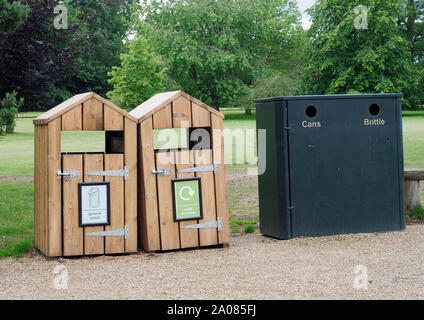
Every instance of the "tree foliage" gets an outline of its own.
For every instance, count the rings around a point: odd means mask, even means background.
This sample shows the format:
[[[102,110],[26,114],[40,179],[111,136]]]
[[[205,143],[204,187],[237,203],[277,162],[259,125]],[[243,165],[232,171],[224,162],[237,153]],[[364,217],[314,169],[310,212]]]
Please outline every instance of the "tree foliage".
[[[79,68],[77,59],[84,54],[86,40],[79,35],[79,24],[70,25],[67,30],[56,30],[53,25],[54,15],[54,8],[58,2],[52,0],[26,0],[25,3],[30,9],[28,17],[18,29],[12,32],[0,32],[0,93],[16,91],[25,99],[23,110],[42,110],[52,106],[56,101],[52,100],[51,92],[71,73]]]
[[[418,85],[412,86],[409,89],[410,93],[409,96],[410,104],[416,108],[424,106],[424,0],[404,0],[402,3],[402,10],[399,15],[398,24],[402,30],[407,41],[410,54],[410,59],[415,71],[418,75],[419,79]]]
[[[186,91],[215,107],[227,106],[237,97],[246,94],[248,90],[262,74],[263,70],[282,67],[285,58],[290,58],[289,49],[293,46],[297,34],[301,32],[300,17],[295,0],[273,0],[265,1],[243,0],[193,0],[153,1],[144,0],[136,17],[143,19],[137,21],[137,31],[152,43],[156,51],[168,59],[170,76]]]
[[[15,118],[23,104],[23,97],[18,100],[16,90],[11,93],[6,93],[4,98],[0,100],[0,134],[5,133],[3,132],[9,133],[13,133],[16,123]]]
[[[111,88],[108,82],[108,74],[113,66],[120,66],[120,55],[124,50],[123,39],[125,38],[127,29],[127,21],[124,14],[130,1],[126,0],[113,0],[109,1],[99,0],[69,0],[68,4],[72,7],[76,21],[84,22],[84,26],[80,33],[84,32],[91,37],[91,41],[87,45],[86,50],[86,54],[79,58],[79,63],[84,67],[77,70],[72,75],[67,81],[67,89],[74,92],[89,91],[94,91],[104,96]]]
[[[121,55],[122,68],[115,66],[109,74],[111,78],[110,82],[115,88],[107,94],[114,101],[120,101],[122,105],[133,108],[157,93],[163,90],[165,86],[167,69],[164,64],[157,55],[153,52],[146,39],[141,36],[129,42],[128,46],[129,52]]]
[[[4,32],[13,31],[17,29],[24,21],[28,15],[28,8],[22,4],[22,1],[18,1],[0,0],[0,32]]]
[[[376,93],[401,92],[405,94],[405,104],[410,104],[411,93],[410,89],[417,85],[418,75],[411,62],[407,41],[398,22],[399,16],[402,11],[402,1],[394,0],[354,0],[350,1],[338,0],[319,0],[310,11],[313,23],[309,32],[310,42],[306,64],[303,77],[302,93],[311,94],[331,94],[355,92],[360,93]],[[353,10],[359,5],[366,6],[368,17],[368,29],[355,29],[355,20],[358,16]]]

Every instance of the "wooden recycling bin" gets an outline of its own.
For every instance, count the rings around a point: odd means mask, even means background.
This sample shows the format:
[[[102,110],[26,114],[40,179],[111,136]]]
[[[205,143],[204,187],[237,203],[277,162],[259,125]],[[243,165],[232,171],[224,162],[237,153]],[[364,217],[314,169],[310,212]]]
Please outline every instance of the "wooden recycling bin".
[[[129,253],[137,251],[137,154],[133,144],[137,137],[137,120],[123,110],[94,93],[86,93],[77,95],[45,113],[34,120],[35,130],[35,246],[48,257]],[[106,149],[104,153],[61,153],[61,131],[84,131],[105,131]]]
[[[228,245],[230,237],[228,211],[226,178],[224,158],[223,120],[224,115],[210,107],[181,91],[176,91],[157,94],[129,113],[139,121],[138,137],[139,167],[139,237],[140,247],[147,251],[162,251],[221,245]],[[178,134],[179,140],[177,145],[165,136],[167,130]],[[162,137],[168,144],[161,147],[156,142],[164,132]]]

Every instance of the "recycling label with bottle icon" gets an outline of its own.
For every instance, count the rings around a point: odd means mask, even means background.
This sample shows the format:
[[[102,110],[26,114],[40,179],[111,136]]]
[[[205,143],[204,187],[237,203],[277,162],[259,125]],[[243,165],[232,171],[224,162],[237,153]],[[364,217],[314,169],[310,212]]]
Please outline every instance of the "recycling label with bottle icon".
[[[109,209],[110,205],[109,192],[110,185],[108,181],[103,183],[79,183],[79,222],[80,226],[89,226],[110,225],[110,216]]]
[[[191,179],[176,179],[172,180],[173,193],[174,205],[174,217],[175,221],[188,220],[203,219],[202,209],[201,188],[201,178],[193,178]]]

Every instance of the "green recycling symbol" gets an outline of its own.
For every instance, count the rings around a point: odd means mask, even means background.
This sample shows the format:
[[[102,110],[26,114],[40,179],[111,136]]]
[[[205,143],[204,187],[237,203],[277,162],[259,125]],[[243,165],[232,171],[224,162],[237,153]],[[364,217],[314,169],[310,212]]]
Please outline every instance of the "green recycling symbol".
[[[189,201],[191,197],[192,198],[195,194],[195,191],[189,186],[185,186],[181,188],[179,194],[180,198],[185,201]],[[188,194],[189,196],[188,198],[184,197],[184,195],[183,191],[184,191],[186,190],[188,191],[184,194]]]

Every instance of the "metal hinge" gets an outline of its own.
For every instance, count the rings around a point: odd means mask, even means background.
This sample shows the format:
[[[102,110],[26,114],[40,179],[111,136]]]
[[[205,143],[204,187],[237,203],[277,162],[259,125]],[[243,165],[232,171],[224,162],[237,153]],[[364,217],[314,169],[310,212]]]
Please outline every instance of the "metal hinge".
[[[152,174],[155,175],[159,175],[163,176],[172,174],[172,170],[171,168],[165,169],[156,170],[154,167],[152,170]]]
[[[58,179],[62,179],[62,177],[66,179],[66,180],[70,180],[70,179],[79,177],[80,176],[80,172],[78,171],[66,171],[62,172],[60,169],[57,171]]]
[[[129,239],[129,226],[127,225],[125,225],[124,229],[110,230],[109,231],[97,232],[86,234],[86,236],[94,237],[95,236],[103,237],[110,236],[124,236],[124,239]]]
[[[198,167],[183,169],[179,169],[178,172],[181,173],[185,173],[202,172],[208,172],[212,171],[215,173],[213,174],[218,174],[219,168],[220,167],[216,164],[212,164],[214,165],[210,165]]]
[[[217,228],[219,232],[220,231],[222,230],[222,218],[218,218],[217,221],[203,223],[199,224],[195,224],[182,227],[184,228],[182,229],[202,229],[213,228]]]
[[[295,208],[294,206],[290,206],[291,207],[288,207],[289,212],[290,210],[290,214],[293,214],[293,212]]]
[[[285,130],[290,131],[288,130],[292,130],[292,128],[290,127],[285,127]]]
[[[129,179],[129,167],[125,165],[123,170],[99,171],[95,172],[88,172],[87,175],[90,176],[105,176],[120,177],[124,177],[125,181]]]

